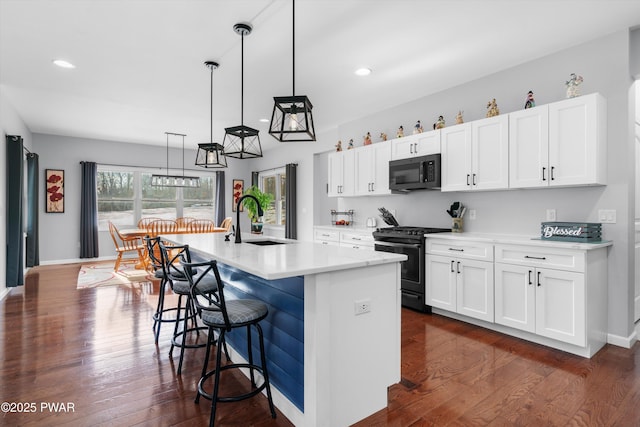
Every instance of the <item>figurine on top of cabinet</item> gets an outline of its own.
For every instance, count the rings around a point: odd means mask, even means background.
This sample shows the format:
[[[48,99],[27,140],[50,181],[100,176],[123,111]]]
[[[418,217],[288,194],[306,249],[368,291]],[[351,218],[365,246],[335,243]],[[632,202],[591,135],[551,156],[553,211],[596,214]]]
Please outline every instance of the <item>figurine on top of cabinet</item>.
[[[499,109],[496,102],[496,100],[494,97],[487,105],[487,111],[486,116],[487,118],[497,116],[500,114]]]
[[[570,80],[565,82],[567,89],[567,98],[571,98],[575,97],[580,96],[579,86],[583,81],[583,77],[579,76],[574,73],[571,73]]]
[[[349,150],[354,148],[354,144],[353,139],[350,139],[348,145],[347,149]]]
[[[397,134],[397,138],[405,137],[404,136],[404,130],[402,124],[398,129]]]
[[[387,134],[383,132],[381,132],[380,135],[381,140],[383,141],[387,141]]]
[[[445,121],[442,115],[440,115],[437,120],[433,125],[433,129],[441,129],[445,127]]]
[[[342,142],[340,139],[335,146],[337,152],[341,152],[342,150]]]
[[[418,120],[415,125],[414,127],[413,134],[418,134],[423,132],[423,128],[421,124],[420,120]]]
[[[463,111],[461,110],[460,109],[457,115],[456,114],[455,120],[456,124],[462,124],[463,122]]]
[[[371,145],[372,143],[370,132],[367,132],[366,136],[365,134],[363,145]]]
[[[527,98],[524,107],[524,109],[532,108],[535,107],[535,102],[534,98],[533,93],[532,91],[529,91],[527,95]]]

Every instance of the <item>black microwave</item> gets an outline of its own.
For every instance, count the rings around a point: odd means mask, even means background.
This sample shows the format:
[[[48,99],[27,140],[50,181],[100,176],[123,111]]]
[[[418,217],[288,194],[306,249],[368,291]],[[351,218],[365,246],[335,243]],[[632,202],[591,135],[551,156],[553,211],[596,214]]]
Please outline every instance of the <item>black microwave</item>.
[[[441,156],[440,153],[423,156],[391,161],[389,163],[389,185],[391,192],[404,192],[412,190],[440,188],[441,184]]]

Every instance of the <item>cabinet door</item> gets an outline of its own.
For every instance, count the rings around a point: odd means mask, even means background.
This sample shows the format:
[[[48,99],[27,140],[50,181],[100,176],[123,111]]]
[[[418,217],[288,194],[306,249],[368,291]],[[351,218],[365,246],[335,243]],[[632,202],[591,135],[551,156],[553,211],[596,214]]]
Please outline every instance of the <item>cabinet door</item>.
[[[535,268],[509,264],[495,263],[495,323],[534,333],[535,333]]]
[[[605,125],[604,114],[598,114],[598,109],[603,110],[604,100],[597,94],[592,94],[549,104],[549,159],[551,186],[560,186],[604,183],[605,175],[601,172],[604,167],[602,156],[606,157],[606,152],[601,152],[599,135]]]
[[[426,262],[425,271],[426,279],[426,291],[425,300],[427,304],[436,307],[455,312],[457,308],[456,299],[456,285],[455,260],[449,257],[433,255],[426,255]]]
[[[353,150],[355,157],[355,184],[354,195],[367,195],[371,193],[374,172],[373,170],[375,162],[375,153],[373,145],[364,147]]]
[[[355,191],[355,167],[354,160],[355,156],[354,153],[354,149],[342,152],[343,160],[342,185],[341,196],[353,196]]]
[[[510,174],[509,187],[514,188],[524,188],[548,186],[549,180],[549,114],[547,104],[529,109],[522,110],[509,114],[509,159]]]
[[[457,312],[464,315],[490,322],[494,322],[494,276],[493,263],[480,261],[462,259],[455,261],[456,283],[457,288],[456,301]]]
[[[395,139],[390,141],[392,145],[392,159],[396,160],[408,158],[415,156],[415,152],[417,147],[417,139],[414,135]]]
[[[508,115],[501,115],[472,122],[471,149],[472,169],[472,175],[471,179],[472,189],[484,190],[493,189],[507,189],[509,184],[508,131]]]
[[[383,142],[374,145],[374,157],[372,187],[371,194],[379,195],[384,194],[390,194],[389,183],[389,162],[391,159],[391,146],[390,142]]]
[[[466,123],[447,128],[441,129],[441,149],[442,153],[441,160],[441,191],[465,191],[471,189],[471,123]]]
[[[341,191],[343,184],[344,156],[342,152],[335,152],[328,155],[328,196],[332,197],[336,197],[340,196]]]
[[[539,268],[536,273],[536,334],[579,346],[586,346],[585,282],[584,274],[580,273],[553,270]]]

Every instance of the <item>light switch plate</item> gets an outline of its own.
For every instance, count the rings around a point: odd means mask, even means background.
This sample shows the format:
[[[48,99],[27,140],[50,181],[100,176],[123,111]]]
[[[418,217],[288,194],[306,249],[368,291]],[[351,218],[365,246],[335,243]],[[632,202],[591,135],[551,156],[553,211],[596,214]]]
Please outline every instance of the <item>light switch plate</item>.
[[[546,220],[549,221],[556,221],[556,210],[554,209],[547,209],[546,214]]]
[[[616,210],[600,209],[602,210],[598,210],[598,218],[599,222],[604,223],[616,223],[617,219],[616,216]]]

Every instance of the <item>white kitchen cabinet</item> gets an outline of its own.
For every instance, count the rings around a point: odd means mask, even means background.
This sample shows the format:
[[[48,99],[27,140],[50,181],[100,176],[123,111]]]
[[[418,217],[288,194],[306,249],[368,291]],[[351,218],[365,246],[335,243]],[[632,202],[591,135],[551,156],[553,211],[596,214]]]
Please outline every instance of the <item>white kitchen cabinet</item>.
[[[425,269],[426,273],[426,300],[429,305],[490,322],[494,320],[494,278],[492,245],[472,243],[464,244],[448,244],[446,249],[435,241],[430,244],[428,238]],[[447,255],[438,255],[444,251],[448,251]]]
[[[442,129],[441,134],[442,164],[442,191],[459,191],[504,189],[509,187],[509,158],[508,133],[509,125],[508,116],[502,115]]]
[[[340,233],[336,230],[332,230],[327,227],[319,228],[314,228],[314,242],[319,243],[326,245],[335,246],[340,246]]]
[[[392,140],[391,143],[392,149],[391,160],[396,160],[432,154],[436,154],[441,152],[440,141],[440,130],[433,130],[422,133],[408,136]]]
[[[373,236],[372,231],[355,231],[342,231],[340,234],[340,246],[353,248],[356,249],[374,250],[374,240]]]
[[[355,195],[377,195],[390,194],[389,183],[389,162],[391,158],[391,141],[387,141],[359,148],[351,151],[355,151]]]
[[[549,248],[539,248],[511,245],[495,245],[495,323],[507,326],[580,347],[588,347],[588,339],[594,340],[591,344],[597,351],[606,341],[606,308],[599,301],[591,301],[592,312],[587,313],[587,279],[591,279],[592,297],[597,299],[596,293],[602,295],[603,283],[594,283],[594,281],[606,280],[606,269],[602,272],[606,248],[599,251],[586,251]],[[587,334],[588,322],[595,330]]]
[[[510,188],[518,188],[593,185],[606,185],[606,101],[600,94],[594,93],[508,114],[509,116],[510,174]]]
[[[352,196],[354,193],[355,175],[354,166],[354,150],[346,150],[348,151],[335,152],[328,154],[328,197],[339,197]]]

